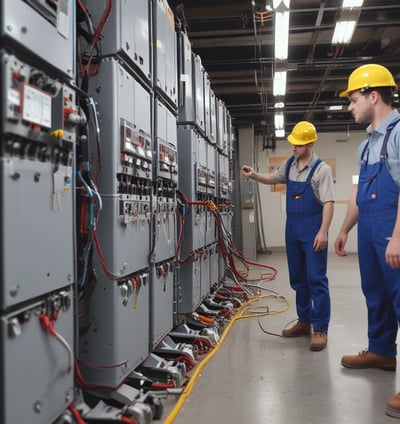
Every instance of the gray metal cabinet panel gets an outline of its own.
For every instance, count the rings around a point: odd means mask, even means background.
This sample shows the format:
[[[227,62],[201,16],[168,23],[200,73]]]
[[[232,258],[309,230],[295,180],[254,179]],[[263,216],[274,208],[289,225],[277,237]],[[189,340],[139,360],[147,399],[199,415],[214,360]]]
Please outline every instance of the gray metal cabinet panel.
[[[86,318],[90,324],[86,332],[81,336],[79,345],[80,365],[83,376],[88,383],[115,387],[119,386],[124,380],[149,354],[149,318],[150,298],[149,294],[150,284],[149,270],[147,269],[139,272],[128,281],[122,282],[110,281],[101,275],[92,295],[87,299]]]
[[[149,6],[150,2],[147,0],[131,0],[127,1],[120,1],[114,2],[109,16],[102,32],[102,51],[103,55],[113,56],[118,55],[131,66],[140,71],[141,76],[150,82],[151,76],[151,72],[150,51],[151,47],[150,40],[150,19]],[[95,26],[98,25],[109,0],[86,0],[87,6]]]
[[[72,283],[74,270],[73,247],[73,187],[65,183],[72,180],[72,168],[60,165],[57,172],[53,163],[36,160],[21,159],[15,156],[0,158],[0,194],[1,256],[1,281],[0,304],[2,308],[10,306]]]
[[[59,0],[57,10],[45,6],[42,10],[43,13],[31,6],[27,1],[19,0],[2,0],[0,17],[1,21],[1,37],[5,39],[5,43],[10,49],[11,45],[8,41],[8,38],[18,43],[19,47],[13,47],[13,49],[24,51],[30,51],[46,64],[49,68],[56,69],[69,79],[75,78],[75,2],[72,0]],[[43,12],[47,9],[47,13]]]
[[[23,423],[40,424],[53,422],[66,408],[73,399],[74,391],[74,321],[73,298],[72,291],[68,289],[19,308],[1,317],[1,332],[0,355],[3,364],[0,385],[1,398],[5,401],[0,411],[0,421],[4,424]],[[65,306],[60,308],[54,326],[55,331],[62,337],[69,346],[70,352],[61,342],[48,332],[43,329],[40,323],[40,315],[48,313],[47,308],[53,301],[57,302],[58,295],[62,297]]]
[[[152,269],[151,294],[151,335],[150,340],[153,347],[173,328],[174,299],[175,269],[174,261],[170,260],[171,261],[160,262],[156,264]]]

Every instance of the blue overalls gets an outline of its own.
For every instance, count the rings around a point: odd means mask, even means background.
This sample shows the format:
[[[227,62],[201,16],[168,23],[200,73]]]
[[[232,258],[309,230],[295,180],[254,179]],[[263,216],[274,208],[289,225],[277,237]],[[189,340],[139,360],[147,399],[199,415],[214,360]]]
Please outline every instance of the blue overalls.
[[[311,323],[314,331],[327,332],[330,319],[330,299],[327,275],[327,249],[315,253],[313,246],[315,237],[319,230],[322,222],[322,212],[323,208],[314,195],[311,184],[311,179],[321,160],[317,160],[310,171],[306,181],[302,182],[289,180],[289,170],[295,157],[291,157],[288,161],[286,169],[286,207],[287,217],[285,234],[290,283],[296,294],[296,307],[299,321],[306,324]]]
[[[368,333],[369,343],[368,350],[377,354],[390,357],[396,356],[396,340],[400,310],[400,270],[392,269],[385,261],[385,252],[392,233],[396,220],[398,205],[399,189],[389,172],[386,165],[387,155],[387,145],[390,133],[399,120],[397,120],[388,126],[380,154],[380,161],[373,164],[368,164],[368,142],[361,155],[361,163],[357,195],[357,203],[359,211],[358,224],[358,251],[362,290],[365,296],[368,312]]]

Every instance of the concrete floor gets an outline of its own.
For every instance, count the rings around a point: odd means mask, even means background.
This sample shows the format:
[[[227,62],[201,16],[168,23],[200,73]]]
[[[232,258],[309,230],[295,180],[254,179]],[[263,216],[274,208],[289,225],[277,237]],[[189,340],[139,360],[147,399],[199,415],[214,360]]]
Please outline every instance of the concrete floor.
[[[163,400],[164,410],[162,421],[177,424],[249,423],[254,424],[373,424],[400,423],[400,421],[386,416],[384,410],[386,399],[400,390],[400,379],[396,379],[396,372],[388,372],[376,369],[364,370],[350,370],[342,367],[340,361],[343,354],[355,354],[367,347],[366,307],[360,288],[357,257],[353,254],[341,259],[332,253],[329,257],[328,270],[332,304],[332,315],[327,348],[320,352],[309,351],[309,337],[287,339],[267,334],[261,330],[257,317],[237,321],[232,327],[218,351],[206,364],[175,418],[170,422],[171,412],[177,399],[171,396]],[[263,287],[278,292],[291,302],[289,309],[282,313],[258,318],[265,331],[280,334],[287,324],[296,318],[293,292],[289,287],[285,252],[277,250],[268,255],[261,255],[257,261],[274,267],[278,270],[277,278],[272,282],[263,283]],[[279,307],[275,300],[261,301],[273,310]]]

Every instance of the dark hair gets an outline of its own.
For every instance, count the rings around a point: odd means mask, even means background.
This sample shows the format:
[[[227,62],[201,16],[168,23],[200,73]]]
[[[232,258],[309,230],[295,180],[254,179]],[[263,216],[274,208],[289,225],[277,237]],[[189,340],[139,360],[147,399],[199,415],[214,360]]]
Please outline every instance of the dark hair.
[[[379,93],[381,97],[383,102],[388,105],[392,105],[393,89],[392,87],[372,87],[374,88],[361,89],[360,92],[364,95],[368,95],[373,91],[375,91]]]

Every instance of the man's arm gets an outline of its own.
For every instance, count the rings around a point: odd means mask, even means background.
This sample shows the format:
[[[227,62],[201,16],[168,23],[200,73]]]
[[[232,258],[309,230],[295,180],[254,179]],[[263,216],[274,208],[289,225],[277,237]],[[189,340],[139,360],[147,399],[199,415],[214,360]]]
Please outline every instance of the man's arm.
[[[400,268],[400,194],[399,196],[396,222],[393,231],[392,236],[387,246],[385,254],[385,260],[389,266],[395,269]]]
[[[350,230],[354,227],[358,220],[358,207],[356,201],[357,191],[358,187],[354,185],[354,188],[348,204],[346,215],[342,224],[341,228],[334,245],[336,254],[340,256],[346,256],[347,252],[345,251],[344,247],[347,241],[347,237]]]
[[[314,240],[313,246],[315,251],[319,251],[325,249],[328,244],[328,231],[332,220],[334,209],[334,201],[329,201],[324,203],[323,207],[322,216],[322,221],[321,226]]]
[[[245,165],[241,167],[242,171],[242,175],[246,177],[263,184],[276,184],[276,181],[272,173],[270,174],[257,173],[254,170],[251,166]]]

